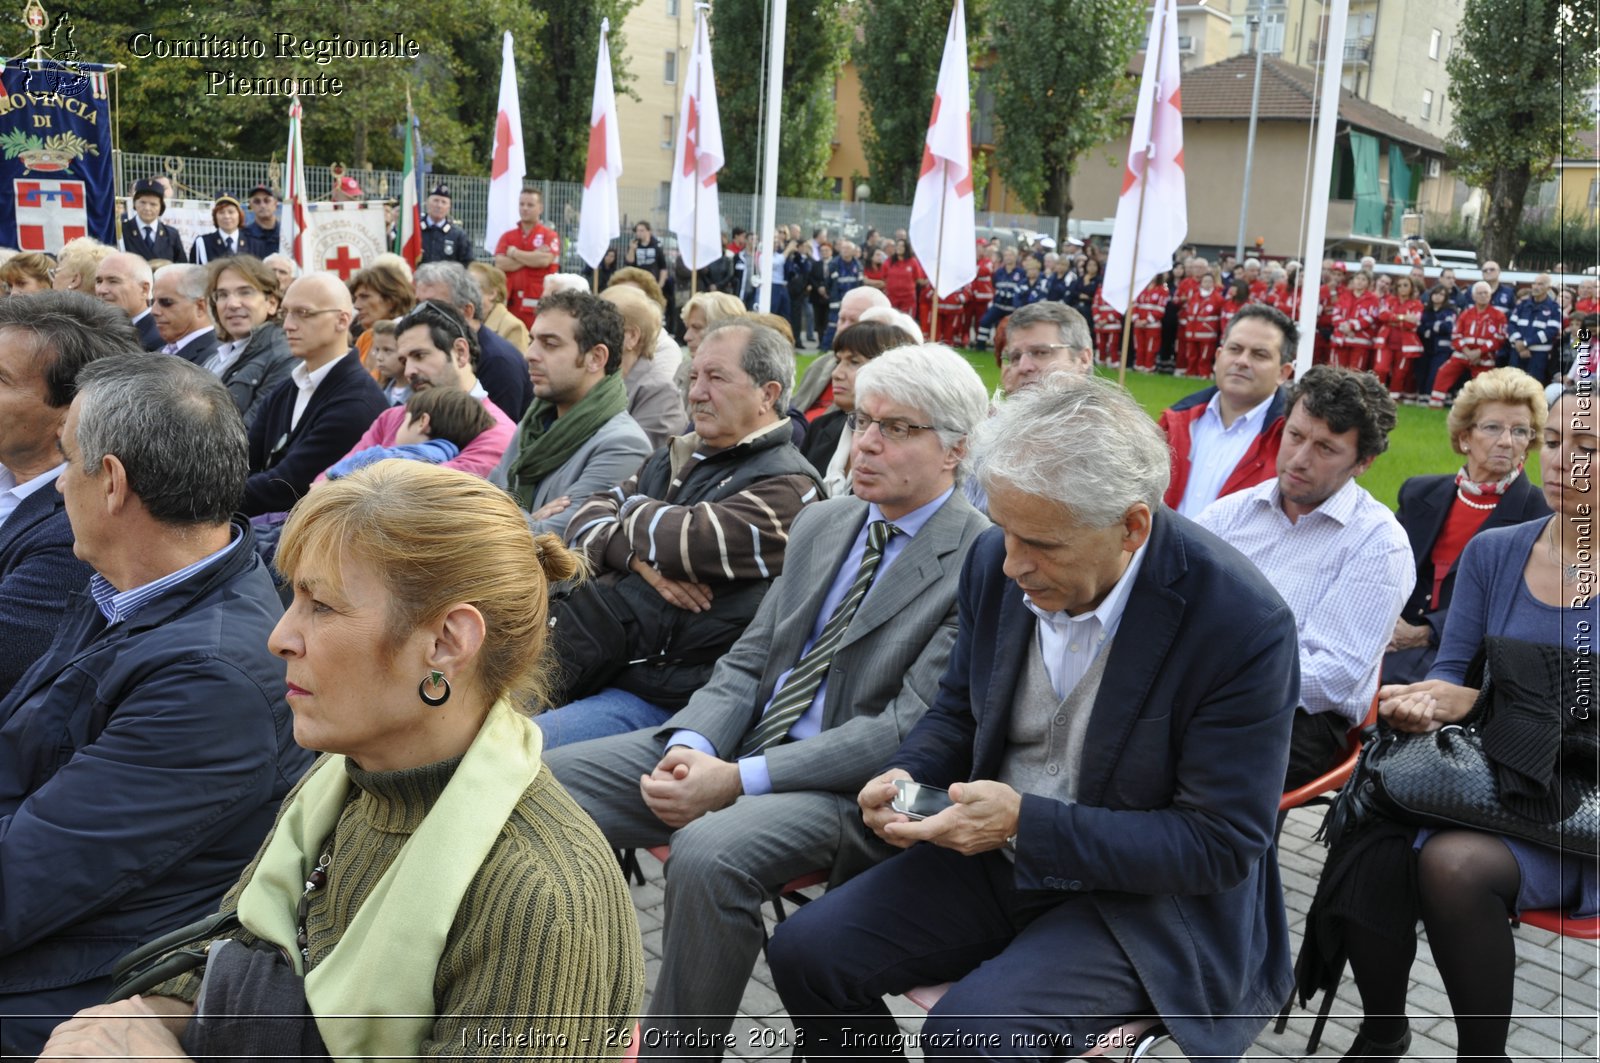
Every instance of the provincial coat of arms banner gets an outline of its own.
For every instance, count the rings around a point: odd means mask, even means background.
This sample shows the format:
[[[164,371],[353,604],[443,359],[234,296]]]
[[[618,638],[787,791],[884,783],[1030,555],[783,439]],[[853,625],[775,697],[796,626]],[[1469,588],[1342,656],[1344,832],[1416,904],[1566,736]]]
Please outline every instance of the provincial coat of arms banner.
[[[0,66],[0,247],[55,253],[67,240],[86,235],[110,244],[116,242],[110,100],[107,65],[43,60]]]

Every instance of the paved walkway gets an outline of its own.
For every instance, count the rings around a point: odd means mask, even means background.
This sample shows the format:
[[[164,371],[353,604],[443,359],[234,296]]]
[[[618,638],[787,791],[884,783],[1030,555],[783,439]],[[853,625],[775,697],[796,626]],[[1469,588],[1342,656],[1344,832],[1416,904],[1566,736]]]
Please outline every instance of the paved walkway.
[[[1600,1054],[1597,1030],[1600,1018],[1600,943],[1565,939],[1526,926],[1517,931],[1518,968],[1509,1055],[1520,1063],[1562,1060],[1595,1061]],[[764,959],[759,961],[745,994],[734,1031],[739,1046],[734,1055],[745,1059],[787,1058],[790,1028]],[[1321,820],[1321,808],[1292,812],[1281,838],[1281,862],[1294,949],[1298,949],[1299,936],[1326,850],[1311,838]],[[1413,1040],[1407,1059],[1454,1059],[1455,1033],[1448,1002],[1424,940],[1412,976],[1410,1003]],[[1352,1041],[1359,1018],[1359,1004],[1347,976],[1316,1055],[1308,1058],[1304,1051],[1315,1014],[1296,1010],[1284,1035],[1273,1035],[1270,1023],[1248,1055],[1253,1059],[1339,1058]],[[647,987],[653,986],[661,958],[662,866],[642,852],[639,860],[648,881],[632,890],[644,937]],[[889,1003],[908,1033],[920,1027],[922,1012],[904,999],[895,998]]]

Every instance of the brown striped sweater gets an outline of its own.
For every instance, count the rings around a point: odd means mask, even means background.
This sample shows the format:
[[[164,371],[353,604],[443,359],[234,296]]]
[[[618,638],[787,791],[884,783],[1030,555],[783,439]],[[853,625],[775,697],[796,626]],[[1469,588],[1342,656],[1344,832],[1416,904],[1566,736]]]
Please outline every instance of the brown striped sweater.
[[[694,432],[667,443],[670,477],[663,490],[640,482],[657,467],[659,458],[651,458],[635,476],[608,491],[592,495],[579,506],[568,525],[568,543],[585,554],[593,571],[629,574],[631,559],[640,557],[668,578],[713,584],[747,579],[772,579],[781,573],[790,525],[802,506],[821,497],[815,479],[798,473],[767,476],[726,497],[680,504],[680,491],[704,462],[727,463],[734,468],[743,455],[786,444],[792,431],[789,419],[782,419],[724,451],[706,449]]]
[[[435,977],[436,1020],[431,1036],[417,1049],[428,1059],[545,1059],[619,1057],[636,1019],[643,992],[643,957],[637,919],[617,862],[600,831],[547,770],[541,770],[518,804],[457,911]],[[307,921],[311,968],[328,956],[370,892],[437,799],[460,762],[459,758],[406,771],[373,773],[350,766],[351,797],[334,830],[327,887],[312,895]],[[188,973],[149,992],[192,1001],[200,988],[198,975]],[[257,866],[254,861],[222,901],[222,910],[232,909]]]

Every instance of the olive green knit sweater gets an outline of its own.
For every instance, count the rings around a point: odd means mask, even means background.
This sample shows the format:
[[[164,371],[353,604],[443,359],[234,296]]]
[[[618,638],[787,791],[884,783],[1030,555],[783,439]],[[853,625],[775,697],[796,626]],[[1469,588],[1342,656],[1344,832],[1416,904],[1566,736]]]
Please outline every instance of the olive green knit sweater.
[[[436,1024],[418,1053],[433,1059],[547,1059],[619,1056],[632,1030],[643,991],[642,947],[632,902],[614,856],[600,831],[547,770],[542,770],[520,800],[456,913],[435,977]],[[400,772],[373,773],[350,766],[351,796],[334,831],[327,886],[312,895],[307,920],[311,969],[328,955],[375,885],[436,800],[461,760],[457,759]],[[193,973],[163,984],[149,993],[193,1001],[200,983]],[[256,868],[254,860],[223,900],[222,909],[230,911]]]

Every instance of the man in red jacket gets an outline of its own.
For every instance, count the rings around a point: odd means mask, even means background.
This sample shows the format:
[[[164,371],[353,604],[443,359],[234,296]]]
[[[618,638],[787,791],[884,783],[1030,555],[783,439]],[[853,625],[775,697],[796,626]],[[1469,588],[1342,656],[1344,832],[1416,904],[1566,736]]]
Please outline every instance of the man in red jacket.
[[[1265,304],[1248,304],[1231,319],[1215,360],[1215,385],[1190,395],[1163,412],[1158,423],[1167,436],[1172,456],[1171,476],[1163,503],[1192,519],[1217,498],[1274,478],[1287,401],[1283,388],[1292,378],[1298,331],[1291,318]]]
[[[1487,281],[1479,280],[1471,289],[1473,305],[1458,313],[1454,327],[1452,356],[1437,372],[1429,404],[1434,408],[1442,408],[1451,390],[1467,371],[1474,378],[1495,367],[1496,354],[1507,337],[1508,322],[1505,312],[1490,304],[1495,291]]]

